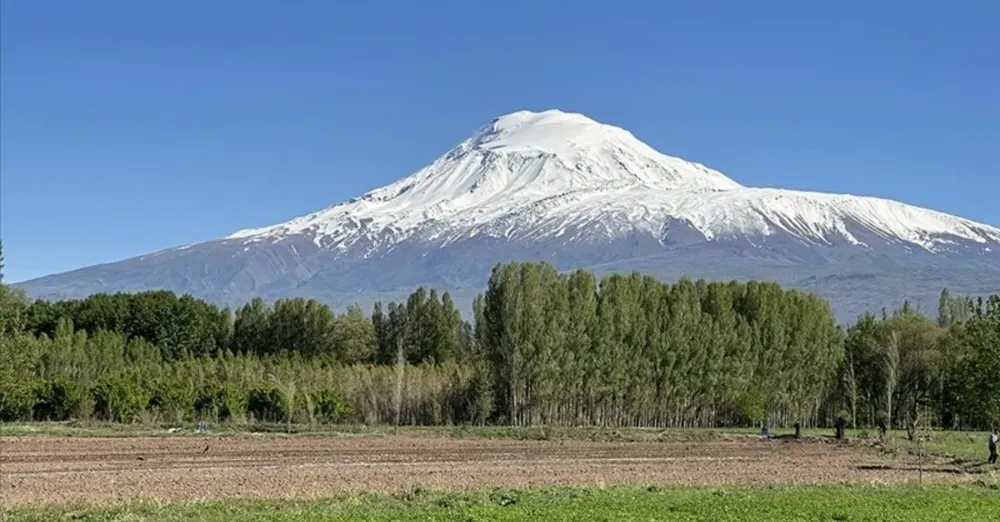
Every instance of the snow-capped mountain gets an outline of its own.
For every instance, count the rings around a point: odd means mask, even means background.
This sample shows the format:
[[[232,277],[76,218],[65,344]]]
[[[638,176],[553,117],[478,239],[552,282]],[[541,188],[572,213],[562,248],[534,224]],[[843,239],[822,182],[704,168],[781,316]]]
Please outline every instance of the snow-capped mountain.
[[[726,176],[703,165],[664,155],[623,129],[595,121],[583,115],[551,110],[542,112],[522,111],[498,117],[418,172],[352,200],[281,224],[238,231],[226,238],[31,281],[23,285],[33,296],[64,297],[96,292],[164,287],[226,302],[241,302],[257,294],[267,298],[306,294],[336,302],[373,300],[382,291],[388,298],[422,283],[470,291],[483,285],[493,264],[513,260],[543,259],[561,268],[590,267],[600,271],[638,268],[666,277],[771,278],[825,293],[841,313],[853,316],[862,311],[856,304],[863,296],[839,304],[837,292],[824,288],[857,275],[891,278],[905,275],[912,286],[948,284],[953,290],[977,293],[1000,289],[1000,228],[885,199],[742,186]],[[880,286],[868,284],[872,303],[891,307],[904,297],[924,299],[925,295],[877,295]],[[962,288],[965,278],[975,283],[986,287]],[[939,285],[916,292],[940,292]],[[944,280],[943,268],[955,282]]]
[[[598,123],[582,115],[551,110],[539,113],[523,111],[500,117],[419,172],[351,201],[282,224],[237,232],[226,239],[254,242],[306,235],[322,248],[345,252],[357,247],[361,256],[376,255],[403,241],[416,240],[443,245],[476,235],[511,240],[535,240],[558,237],[568,240],[602,241],[637,232],[648,234],[667,244],[673,238],[664,225],[680,221],[704,240],[746,239],[752,243],[783,234],[810,245],[845,244],[870,247],[860,236],[922,248],[932,252],[953,247],[963,240],[987,253],[1000,241],[1000,229],[944,214],[883,199],[744,187],[715,170],[659,153],[621,128]]]

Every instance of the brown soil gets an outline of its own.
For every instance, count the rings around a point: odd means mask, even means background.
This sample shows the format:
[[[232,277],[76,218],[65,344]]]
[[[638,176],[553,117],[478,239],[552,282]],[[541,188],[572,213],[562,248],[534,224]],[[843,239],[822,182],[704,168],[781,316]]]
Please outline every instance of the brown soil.
[[[909,458],[889,458],[874,448],[857,445],[840,445],[822,441],[739,439],[694,443],[606,443],[571,441],[527,441],[397,437],[363,437],[331,438],[267,435],[109,438],[40,437],[0,437],[0,505],[9,506],[78,502],[105,504],[133,500],[194,500],[224,498],[313,498],[352,492],[393,492],[420,485],[434,489],[514,487],[548,484],[602,485],[619,484],[747,484],[894,483],[918,480],[917,465]],[[925,482],[971,480],[959,468],[941,463],[929,463],[922,474]]]

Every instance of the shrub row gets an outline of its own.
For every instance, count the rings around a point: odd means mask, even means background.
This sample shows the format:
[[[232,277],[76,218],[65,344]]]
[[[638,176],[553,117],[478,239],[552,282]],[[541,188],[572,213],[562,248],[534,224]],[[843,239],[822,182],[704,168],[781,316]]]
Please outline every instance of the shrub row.
[[[341,423],[353,419],[354,411],[341,392],[327,389],[296,392],[293,396],[276,386],[264,385],[245,390],[223,383],[213,383],[196,390],[161,382],[144,385],[138,378],[125,376],[108,376],[90,389],[63,377],[50,381],[36,380],[16,388],[8,387],[0,392],[0,421],[64,421],[78,419],[131,423],[146,419],[165,421],[193,421],[197,420],[240,421]]]

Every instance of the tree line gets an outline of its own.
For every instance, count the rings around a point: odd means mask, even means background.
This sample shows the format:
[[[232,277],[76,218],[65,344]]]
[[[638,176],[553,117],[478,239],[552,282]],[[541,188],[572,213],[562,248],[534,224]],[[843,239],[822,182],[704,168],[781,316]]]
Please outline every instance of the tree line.
[[[226,353],[213,357],[191,357],[173,361],[163,359],[159,348],[142,339],[129,339],[120,333],[75,331],[70,320],[61,320],[53,337],[23,335],[0,340],[0,421],[91,419],[118,422],[179,422],[206,419],[231,422],[334,423],[389,424],[399,411],[403,423],[432,425],[484,422],[474,408],[474,368],[451,363],[409,366],[400,383],[396,369],[390,366],[333,364],[321,358],[303,358],[294,354],[262,356]],[[394,396],[398,385],[404,392],[398,401]]]
[[[995,295],[986,300],[954,297],[944,289],[939,302],[937,321],[919,313],[907,303],[891,314],[884,311],[879,317],[868,312],[846,331],[844,359],[837,376],[830,403],[840,408],[840,414],[850,425],[888,428],[904,428],[912,432],[920,426],[936,426],[946,428],[978,427],[987,428],[1000,425],[1000,296]]]
[[[833,425],[839,418],[854,426],[914,427],[919,424],[947,427],[985,427],[1000,422],[1000,396],[995,388],[1000,369],[1000,296],[975,301],[942,293],[937,319],[927,318],[904,303],[898,311],[863,315],[846,330],[837,324],[828,304],[817,296],[762,282],[680,281],[671,285],[637,273],[597,278],[586,270],[562,274],[546,263],[510,263],[494,268],[486,291],[474,298],[472,321],[464,321],[449,294],[419,287],[404,302],[377,303],[370,314],[353,305],[340,315],[318,301],[298,298],[266,303],[258,298],[233,311],[187,296],[163,292],[123,293],[56,302],[32,301],[0,282],[0,421],[85,419],[178,421],[205,418],[234,421],[393,423],[423,424],[488,423],[511,425],[691,426],[776,425]]]
[[[393,364],[399,342],[404,343],[406,360],[414,364],[468,359],[472,327],[463,320],[449,294],[419,288],[403,303],[390,302],[386,310],[379,302],[370,316],[353,304],[342,315],[335,314],[330,307],[314,299],[299,298],[279,299],[270,306],[258,298],[233,311],[187,295],[178,296],[168,291],[152,291],[136,293],[98,294],[82,299],[53,302],[38,300],[23,306],[21,329],[33,335],[52,337],[62,319],[70,319],[76,330],[114,332],[131,339],[142,339],[159,348],[164,359],[173,361],[192,357],[219,356],[227,353],[263,356],[293,354],[308,358],[321,357],[345,364],[368,363]]]
[[[821,399],[843,356],[842,335],[827,304],[816,296],[785,290],[772,283],[729,283],[682,280],[673,286],[639,274],[609,276],[598,282],[592,274],[581,270],[565,276],[546,264],[511,264],[495,268],[485,294],[475,304],[478,341],[492,371],[497,416],[512,424],[591,424],[617,426],[711,426],[771,418],[778,422],[815,422]]]

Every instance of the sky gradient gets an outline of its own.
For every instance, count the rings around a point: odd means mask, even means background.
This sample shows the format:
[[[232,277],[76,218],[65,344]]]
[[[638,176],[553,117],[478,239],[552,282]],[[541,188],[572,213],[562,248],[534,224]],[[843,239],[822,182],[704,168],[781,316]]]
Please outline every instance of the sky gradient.
[[[627,128],[660,152],[704,163],[743,184],[886,197],[999,226],[1000,74],[1000,3],[993,0],[942,2],[752,2],[556,1],[462,2],[196,1],[157,2],[3,1],[0,17],[0,227],[6,261],[6,279],[13,282],[227,235],[243,228],[273,224],[341,202],[418,170],[494,117],[518,110],[563,109]]]

